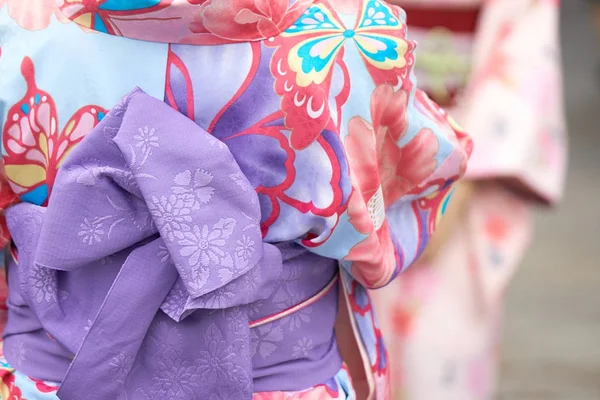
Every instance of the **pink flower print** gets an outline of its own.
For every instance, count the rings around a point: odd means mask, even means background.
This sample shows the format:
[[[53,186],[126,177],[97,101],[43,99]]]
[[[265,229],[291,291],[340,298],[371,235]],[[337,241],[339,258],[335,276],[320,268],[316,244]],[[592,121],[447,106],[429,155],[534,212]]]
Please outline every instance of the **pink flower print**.
[[[219,38],[238,41],[248,41],[264,39],[278,35],[294,22],[311,2],[307,0],[299,0],[290,5],[289,0],[207,0],[194,16],[194,20],[189,26],[190,31],[196,34],[214,35]]]
[[[345,139],[345,147],[351,170],[351,178],[354,190],[349,202],[348,209],[350,221],[359,232],[369,236],[350,251],[347,259],[353,261],[353,274],[362,278],[364,283],[377,286],[385,283],[395,269],[396,261],[394,248],[385,219],[385,208],[418,186],[435,171],[436,163],[435,156],[438,150],[437,139],[431,130],[423,129],[403,146],[397,144],[407,134],[407,94],[403,90],[395,91],[391,86],[383,85],[374,90],[371,100],[372,125],[358,116],[351,119],[348,126],[348,135]]]
[[[55,0],[4,0],[0,2],[0,8],[7,3],[9,16],[18,24],[23,28],[31,31],[42,30],[48,27],[50,23],[52,15],[55,15],[59,21],[64,23],[70,21],[63,16],[59,11]]]

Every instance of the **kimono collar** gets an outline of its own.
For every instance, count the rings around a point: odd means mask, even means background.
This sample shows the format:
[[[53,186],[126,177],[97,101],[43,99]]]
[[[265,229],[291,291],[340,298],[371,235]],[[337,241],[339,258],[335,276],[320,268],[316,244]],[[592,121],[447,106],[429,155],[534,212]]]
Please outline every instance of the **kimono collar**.
[[[315,0],[132,0],[128,1],[116,0],[56,0],[58,8],[64,16],[85,28],[114,35],[147,41],[201,45],[213,45],[239,42],[258,41],[278,35],[294,23]]]

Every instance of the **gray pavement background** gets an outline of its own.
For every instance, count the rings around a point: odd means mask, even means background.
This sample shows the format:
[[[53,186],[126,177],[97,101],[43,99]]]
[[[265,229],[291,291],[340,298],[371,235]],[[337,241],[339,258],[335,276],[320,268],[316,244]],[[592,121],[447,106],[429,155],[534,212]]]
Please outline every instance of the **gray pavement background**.
[[[600,400],[600,145],[600,44],[595,39],[588,2],[582,0],[563,0],[561,22],[566,104],[569,129],[570,163],[566,194],[563,204],[554,213],[538,212],[535,242],[509,290],[505,315],[499,400]]]

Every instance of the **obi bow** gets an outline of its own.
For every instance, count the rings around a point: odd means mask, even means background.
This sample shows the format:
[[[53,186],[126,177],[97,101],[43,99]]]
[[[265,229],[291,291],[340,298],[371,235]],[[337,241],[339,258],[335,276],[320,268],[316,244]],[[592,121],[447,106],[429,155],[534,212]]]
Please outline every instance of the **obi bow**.
[[[252,371],[247,305],[268,297],[281,272],[281,256],[277,248],[262,241],[260,226],[260,209],[257,195],[225,145],[161,101],[135,90],[116,106],[68,157],[59,171],[48,206],[44,208],[29,204],[19,204],[8,211],[7,218],[18,251],[20,290],[46,331],[74,355],[58,394],[63,399],[211,399],[215,393],[229,393],[227,398],[252,399]]]

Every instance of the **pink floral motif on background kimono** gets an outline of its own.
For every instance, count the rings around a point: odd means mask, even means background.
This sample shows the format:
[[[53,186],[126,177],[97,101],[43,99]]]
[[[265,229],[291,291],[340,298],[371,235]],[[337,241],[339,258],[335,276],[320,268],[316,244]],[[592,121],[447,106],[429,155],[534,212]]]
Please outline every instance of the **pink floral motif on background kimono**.
[[[456,74],[445,75],[430,65],[428,51],[443,43],[447,52],[437,54],[440,60],[453,68],[468,65],[469,79],[449,103],[455,105],[449,112],[474,135],[474,151],[467,170],[467,177],[479,182],[455,231],[432,260],[419,262],[384,289],[372,292],[389,354],[392,384],[392,400],[469,399],[493,398],[496,383],[501,316],[504,292],[521,260],[531,238],[532,225],[531,210],[535,204],[555,204],[562,193],[566,161],[566,131],[562,106],[558,40],[558,1],[477,1],[397,0],[397,4],[408,7],[409,36],[418,40],[426,62],[420,64],[418,57],[415,70],[423,89],[435,96],[443,84],[448,94],[456,89]],[[446,26],[430,26],[425,16],[433,14]],[[456,26],[457,15],[462,16],[464,26]],[[479,23],[471,25],[476,14]]]
[[[8,8],[8,12],[15,21],[24,28],[33,31],[45,29],[50,23],[53,16],[62,22],[69,22],[59,11],[55,0],[0,0],[0,8],[6,4]]]

